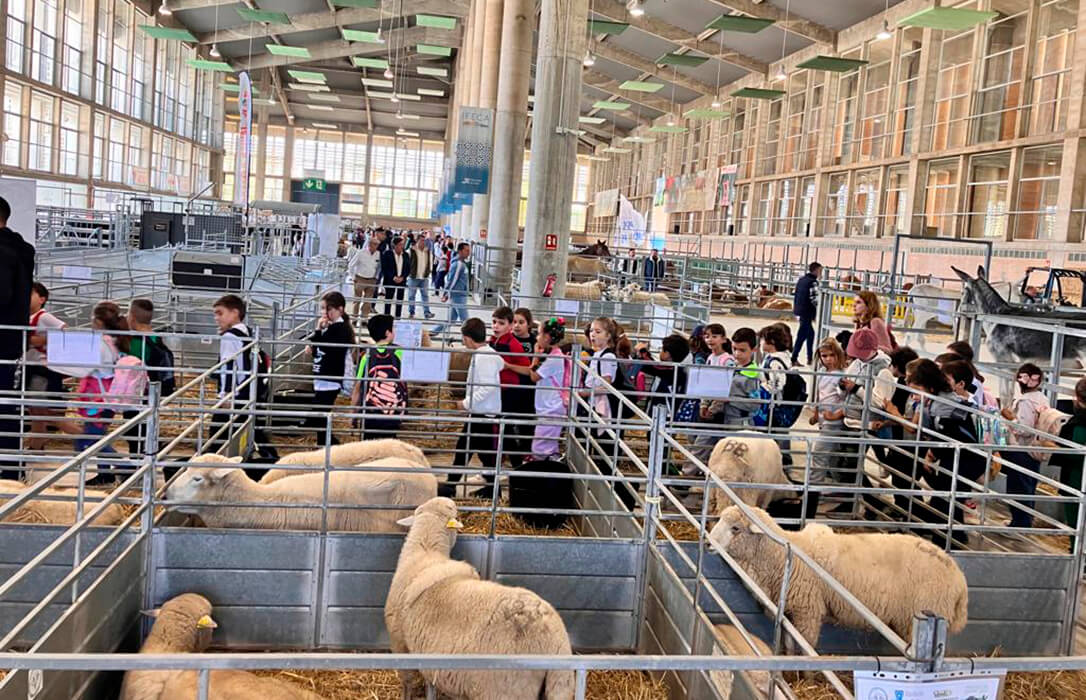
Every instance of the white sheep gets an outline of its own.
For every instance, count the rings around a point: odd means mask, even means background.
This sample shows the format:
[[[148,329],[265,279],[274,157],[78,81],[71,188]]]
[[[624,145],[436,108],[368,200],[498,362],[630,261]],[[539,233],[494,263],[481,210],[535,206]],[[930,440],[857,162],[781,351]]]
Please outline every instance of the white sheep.
[[[828,526],[812,524],[797,532],[785,532],[762,509],[754,509],[761,523],[752,522],[734,505],[724,510],[709,536],[711,543],[735,559],[774,601],[779,598],[786,560],[785,549],[765,535],[768,530],[787,540],[807,554],[899,636],[909,638],[914,614],[930,611],[946,619],[951,633],[960,632],[967,623],[968,589],[964,575],[951,557],[927,541],[913,535],[891,534],[836,534]],[[809,567],[796,556],[785,611],[801,635],[813,645],[817,643],[823,621],[828,618],[843,626],[864,629],[868,625],[858,611],[825,584]]]
[[[603,294],[606,284],[599,280],[595,280],[582,283],[567,282],[565,288],[564,297],[573,300],[581,300],[598,301],[603,298]]]
[[[451,499],[438,497],[423,504],[400,523],[411,528],[403,545],[385,605],[385,619],[393,653],[452,654],[571,655],[571,646],[565,626],[553,607],[532,591],[480,580],[478,572],[468,563],[449,559],[458,531],[457,507]],[[464,670],[460,671],[428,670],[421,673],[440,693],[467,700],[570,700],[574,694],[574,673],[570,671],[529,671],[519,672]],[[420,681],[417,672],[401,673],[405,697],[414,697]]]
[[[662,292],[649,292],[641,291],[640,285],[636,283],[631,283],[622,289],[619,295],[620,301],[631,303],[642,303],[659,305],[668,308],[672,306],[671,298],[666,294]]]
[[[154,613],[155,621],[150,634],[141,647],[140,654],[164,654],[197,653],[205,651],[210,644],[212,632],[217,625],[211,617],[212,606],[206,598],[197,594],[187,593],[173,598]],[[209,700],[322,700],[321,696],[283,680],[257,676],[247,671],[215,670],[210,673]],[[198,676],[196,671],[167,670],[163,671],[134,670],[126,672],[121,691],[120,700],[174,700],[196,698]]]
[[[741,433],[718,441],[712,452],[707,465],[710,471],[726,483],[780,484],[785,485],[791,484],[784,471],[782,454],[779,445],[773,440],[756,433]],[[783,490],[734,488],[737,495],[746,504],[764,508],[774,501],[793,497],[793,492]],[[730,503],[721,489],[711,485],[709,509],[710,514],[719,514],[721,509]]]
[[[274,504],[321,504],[324,491],[325,473],[304,474],[270,484],[261,484],[254,481],[240,469],[228,467],[187,467],[167,489],[167,500],[189,502],[172,508],[179,512],[198,515],[208,528],[239,528],[313,530],[321,526],[321,508],[276,508]],[[436,495],[437,481],[433,474],[413,472],[364,472],[337,471],[329,473],[328,504],[381,505],[413,507]],[[328,530],[358,532],[398,532],[396,521],[402,517],[404,508],[374,509],[348,509],[329,506],[327,524]],[[370,461],[360,466],[400,469],[418,469],[418,464],[398,457]],[[263,504],[255,508],[206,505],[220,502]],[[237,464],[241,458],[220,458],[226,464]]]
[[[421,449],[409,443],[396,439],[384,438],[380,439],[359,441],[332,446],[327,456],[324,448],[301,452],[297,452],[281,457],[275,464],[280,465],[315,466],[323,468],[327,459],[331,466],[355,466],[387,457],[401,457],[416,466],[429,467],[430,464]],[[267,471],[259,481],[263,484],[270,484],[286,477],[290,477],[313,472],[308,470],[274,468]]]
[[[77,514],[77,491],[73,489],[46,488],[40,494],[47,496],[63,497],[67,500],[46,500],[35,497],[2,518],[2,522],[57,524],[69,525],[74,524]],[[114,503],[107,506],[93,521],[92,525],[105,526],[118,525],[124,518],[124,512],[119,504]],[[11,497],[17,496],[30,487],[18,481],[10,480],[0,480],[0,507],[5,506]],[[109,494],[85,488],[84,493],[83,516],[89,515]]]

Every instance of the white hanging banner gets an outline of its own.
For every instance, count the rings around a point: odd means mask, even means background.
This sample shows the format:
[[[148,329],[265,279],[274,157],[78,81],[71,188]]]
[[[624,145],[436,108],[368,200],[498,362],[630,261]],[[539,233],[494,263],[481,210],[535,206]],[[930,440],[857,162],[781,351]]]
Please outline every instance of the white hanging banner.
[[[622,247],[640,247],[644,241],[646,224],[645,217],[637,211],[625,196],[619,195],[618,215],[616,223],[617,231],[617,246]]]
[[[242,208],[247,207],[249,200],[250,164],[251,156],[252,104],[252,87],[248,72],[243,71],[238,75],[239,87],[238,109],[239,107],[238,141],[236,151],[234,203]]]
[[[594,205],[593,209],[594,217],[600,217],[613,216],[619,200],[619,190],[617,189],[602,190],[597,192],[594,199]]]

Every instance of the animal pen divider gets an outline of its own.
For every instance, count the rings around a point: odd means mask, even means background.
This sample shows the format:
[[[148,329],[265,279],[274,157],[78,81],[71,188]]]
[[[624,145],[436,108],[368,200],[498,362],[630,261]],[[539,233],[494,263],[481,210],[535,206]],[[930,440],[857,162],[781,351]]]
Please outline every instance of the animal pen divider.
[[[303,409],[256,405],[253,378],[246,379],[250,399],[232,406],[191,399],[220,368],[217,362],[54,470],[33,488],[0,506],[0,519],[45,487],[101,464],[104,445],[138,424],[147,427],[146,453],[127,463],[122,483],[89,513],[70,526],[0,524],[0,652],[20,649],[30,653],[0,656],[0,668],[13,669],[0,683],[0,699],[27,697],[40,684],[36,698],[106,698],[118,678],[94,671],[150,664],[152,668],[319,668],[462,667],[486,663],[488,668],[564,668],[578,671],[578,698],[583,697],[585,668],[632,668],[663,672],[673,698],[727,698],[761,697],[761,691],[741,669],[771,669],[780,697],[792,694],[777,670],[955,670],[1005,667],[1005,659],[977,663],[926,653],[939,636],[939,623],[919,623],[912,651],[797,547],[787,547],[793,563],[806,566],[860,611],[875,631],[827,630],[817,652],[860,655],[820,657],[780,613],[773,594],[761,592],[742,568],[704,546],[711,515],[704,498],[699,513],[688,510],[677,488],[693,483],[666,476],[670,455],[678,454],[696,467],[704,489],[715,485],[734,503],[736,494],[688,451],[680,437],[689,424],[673,424],[660,408],[650,416],[620,395],[622,419],[603,418],[577,393],[564,427],[577,507],[571,511],[578,537],[504,535],[495,524],[499,514],[531,511],[506,507],[495,496],[488,505],[461,506],[461,510],[490,516],[486,534],[461,536],[453,556],[471,562],[483,577],[535,590],[559,610],[581,657],[506,657],[501,659],[305,654],[283,656],[228,654],[164,657],[98,656],[138,648],[140,613],[184,592],[201,592],[215,604],[216,645],[232,650],[383,650],[386,646],[382,608],[403,536],[392,534],[360,534],[327,531],[212,530],[184,527],[173,514],[159,512],[166,500],[154,477],[162,467],[183,465],[190,450],[206,451],[205,425],[215,413],[235,415],[223,452],[232,453],[250,443],[257,422],[306,418]],[[983,619],[949,642],[949,652],[965,653],[999,644],[1016,655],[1064,653],[1074,618],[1077,573],[1081,568],[1081,537],[1076,537],[1076,555],[953,552],[977,597],[971,615],[989,609],[1005,610],[1006,619]],[[781,640],[791,637],[803,654],[784,658],[724,649],[712,629],[725,621],[781,650]],[[444,433],[440,428],[463,418],[439,405],[415,408],[404,417],[404,439]],[[90,527],[91,520],[116,502],[132,508],[119,526]],[[444,445],[428,447],[436,473],[486,474],[488,470],[447,468]],[[697,529],[697,541],[679,541],[667,528],[676,519]],[[1009,661],[1028,669],[1053,668],[1062,660],[1040,658],[1033,661]],[[637,489],[631,508],[615,490],[619,486]],[[348,507],[328,502],[326,489],[320,507],[324,523],[330,510]],[[834,490],[859,495],[870,489],[835,485]],[[573,378],[592,370],[577,359]],[[851,695],[839,680],[829,679],[845,698]],[[649,439],[646,453],[635,443],[642,433]],[[331,420],[361,415],[338,409]],[[637,653],[631,657],[597,656],[603,652]],[[500,429],[526,422],[506,417]],[[1061,498],[1082,501],[1079,490]],[[805,483],[801,497],[819,488]],[[256,352],[255,340],[240,352]]]

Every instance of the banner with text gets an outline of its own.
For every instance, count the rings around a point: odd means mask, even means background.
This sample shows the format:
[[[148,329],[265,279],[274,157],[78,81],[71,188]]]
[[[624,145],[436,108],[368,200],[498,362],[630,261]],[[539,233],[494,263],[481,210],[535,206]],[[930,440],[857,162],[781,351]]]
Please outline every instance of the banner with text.
[[[455,147],[455,167],[453,185],[453,192],[464,194],[487,194],[489,189],[489,173],[492,151],[493,110],[471,107],[461,107],[459,138]]]
[[[645,240],[646,221],[644,216],[636,210],[632,204],[625,196],[619,195],[618,217],[616,224],[618,246],[623,247],[641,247]]]
[[[617,188],[597,192],[594,199],[594,217],[602,217],[615,215],[616,206],[619,204],[619,191]]]
[[[249,198],[252,116],[252,88],[249,73],[243,71],[238,75],[239,87],[238,106],[239,110],[238,139],[236,153],[234,203],[243,208],[248,206]]]

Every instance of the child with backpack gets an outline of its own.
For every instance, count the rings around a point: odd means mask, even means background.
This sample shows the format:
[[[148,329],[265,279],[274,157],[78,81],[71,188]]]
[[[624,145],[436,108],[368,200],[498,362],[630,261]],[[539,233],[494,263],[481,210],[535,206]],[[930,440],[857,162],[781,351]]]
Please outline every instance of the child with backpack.
[[[402,379],[402,364],[403,350],[395,345],[394,320],[390,314],[376,314],[367,319],[367,329],[375,345],[363,353],[358,364],[357,379],[352,394],[352,405],[361,407],[363,413],[362,422],[362,439],[390,438],[395,436],[401,426],[402,417],[407,407],[408,397],[406,385]]]
[[[751,328],[744,327],[737,330],[732,337],[731,341],[736,369],[732,375],[728,398],[724,405],[724,425],[730,428],[740,428],[749,426],[754,413],[760,409],[760,405],[754,400],[760,396],[760,384],[761,372],[755,358],[758,341],[757,333]]]
[[[156,382],[160,384],[159,396],[163,398],[176,392],[176,382],[174,372],[174,355],[159,336],[153,335],[152,323],[154,311],[153,303],[150,299],[137,298],[130,303],[126,318],[130,329],[147,335],[129,336],[129,354],[139,359],[145,368],[148,382]],[[129,430],[126,435],[130,455],[144,454],[143,442],[146,436],[146,423],[140,423]],[[123,416],[127,420],[135,416],[139,411],[134,408],[124,412]],[[156,449],[158,445],[151,445],[149,449]]]
[[[687,381],[687,372],[684,366],[659,365],[646,363],[641,368],[641,373],[653,379],[650,389],[652,395],[648,401],[647,410],[650,415],[655,405],[665,405],[669,416],[680,422],[690,422],[697,416],[697,399],[678,398],[686,393]],[[690,349],[687,339],[678,334],[672,334],[663,339],[659,358],[660,362],[681,364],[687,359]],[[638,356],[651,363],[653,359],[647,345],[642,343],[637,346]]]
[[[266,403],[269,398],[267,375],[270,371],[270,357],[262,350],[258,350],[257,365],[254,369],[252,348],[247,346],[253,337],[249,326],[245,323],[246,303],[238,295],[228,294],[219,298],[213,305],[213,316],[220,334],[219,367],[219,398],[232,397],[229,408],[240,409],[248,402],[252,388],[247,381],[252,374],[256,383],[256,400],[258,404]],[[241,420],[228,413],[217,412],[213,416],[210,427],[209,444],[212,450],[229,438],[229,430],[222,429],[230,423],[241,424]],[[261,428],[254,428],[254,441],[261,444],[269,444],[266,433]],[[246,468],[246,474],[258,481],[267,470],[259,468]]]
[[[760,366],[762,373],[760,384],[760,392],[763,403],[752,419],[754,425],[777,428],[787,428],[792,426],[802,411],[807,397],[806,387],[802,378],[792,370],[791,356],[792,342],[790,329],[784,323],[775,323],[764,328],[759,332],[762,342],[763,359]]]

